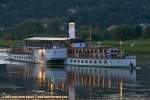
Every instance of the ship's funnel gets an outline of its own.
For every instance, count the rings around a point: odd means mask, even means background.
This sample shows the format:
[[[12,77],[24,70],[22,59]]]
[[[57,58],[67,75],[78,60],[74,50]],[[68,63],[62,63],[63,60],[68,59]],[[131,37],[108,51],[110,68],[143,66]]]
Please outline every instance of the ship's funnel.
[[[75,39],[75,22],[69,22],[69,38],[71,39]]]

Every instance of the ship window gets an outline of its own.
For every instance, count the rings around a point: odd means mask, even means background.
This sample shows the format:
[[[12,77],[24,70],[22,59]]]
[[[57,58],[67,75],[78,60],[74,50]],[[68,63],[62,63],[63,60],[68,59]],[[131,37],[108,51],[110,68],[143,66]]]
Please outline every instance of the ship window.
[[[83,62],[85,61],[81,60],[82,63],[85,63]]]
[[[105,59],[104,63],[106,64],[107,62]]]
[[[74,60],[74,63],[76,63],[76,60]]]
[[[72,62],[72,60],[69,61]]]
[[[88,49],[87,51],[88,55],[90,52]]]
[[[92,61],[89,62],[92,63]]]
[[[78,50],[76,50],[76,53],[78,53]]]
[[[98,61],[94,61],[95,65],[97,62]]]
[[[80,60],[78,60],[78,63],[80,63]]]
[[[86,63],[88,63],[88,60],[85,60]]]

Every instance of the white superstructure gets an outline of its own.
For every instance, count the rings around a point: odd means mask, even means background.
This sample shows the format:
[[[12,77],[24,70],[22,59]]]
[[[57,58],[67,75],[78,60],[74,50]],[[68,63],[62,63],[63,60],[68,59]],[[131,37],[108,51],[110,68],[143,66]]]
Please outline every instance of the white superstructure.
[[[28,38],[24,40],[24,46],[18,47],[12,47],[10,48],[9,57],[10,60],[25,61],[35,62],[39,62],[42,59],[47,60],[45,61],[52,60],[63,60],[67,58],[67,47],[65,46],[67,42],[68,38],[56,38],[40,37],[35,37],[31,38]]]
[[[74,65],[92,66],[102,66],[107,67],[105,66],[110,67],[121,67],[132,66],[132,67],[136,66],[136,56],[125,55],[123,52],[116,48],[105,46],[88,46],[84,44],[84,45],[85,46],[79,45],[83,43],[75,43],[77,45],[73,45],[75,44],[73,43],[72,43],[70,48],[68,48],[68,56],[66,60],[65,59],[65,64]]]

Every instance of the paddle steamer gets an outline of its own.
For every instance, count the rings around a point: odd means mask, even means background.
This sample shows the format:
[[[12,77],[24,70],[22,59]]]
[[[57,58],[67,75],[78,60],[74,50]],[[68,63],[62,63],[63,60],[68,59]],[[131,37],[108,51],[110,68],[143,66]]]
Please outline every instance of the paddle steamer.
[[[56,62],[56,64],[60,62],[60,61],[68,65],[75,65],[94,66],[106,66],[110,67],[115,66],[115,67],[126,66],[136,66],[136,56],[127,55],[120,50],[120,49],[108,46],[93,45],[92,43],[84,42],[83,40],[79,39],[76,38],[75,33],[75,24],[74,22],[70,22],[69,25],[69,37],[67,38],[56,38],[38,37],[28,38],[24,40],[24,46],[18,47],[11,47],[10,50],[9,55],[9,59],[13,60],[22,61],[36,62],[40,62],[41,59],[43,59],[47,61],[51,61]]]

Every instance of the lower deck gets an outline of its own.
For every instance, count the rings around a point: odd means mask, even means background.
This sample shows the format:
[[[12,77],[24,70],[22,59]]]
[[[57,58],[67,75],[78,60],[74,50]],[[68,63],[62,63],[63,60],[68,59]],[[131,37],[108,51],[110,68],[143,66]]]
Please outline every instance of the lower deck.
[[[130,66],[134,67],[132,66],[136,66],[136,59],[135,58],[131,58],[117,59],[87,59],[73,58],[68,58],[67,60],[66,58],[65,64],[72,65],[77,65],[92,66],[106,66],[111,67],[112,66],[117,67],[121,67],[122,66],[123,67]]]
[[[9,54],[9,60],[22,61],[31,62],[35,62],[35,60],[33,56],[34,55],[22,54]]]
[[[98,59],[88,58],[69,58],[57,59],[54,57],[51,59],[44,59],[43,57],[43,60],[47,61],[51,64],[56,64],[56,65],[60,64],[73,65],[77,65],[92,66],[105,66],[112,67],[112,66],[116,67],[125,66],[123,67],[128,66],[136,66],[136,57],[127,56],[129,57],[115,59],[113,58],[107,58],[103,59],[97,58]],[[9,54],[9,59],[11,60],[22,61],[29,62],[33,62],[37,63],[41,61],[42,57],[41,59],[37,59],[32,55],[26,55],[24,54],[20,55],[22,54],[18,55],[14,54]]]

